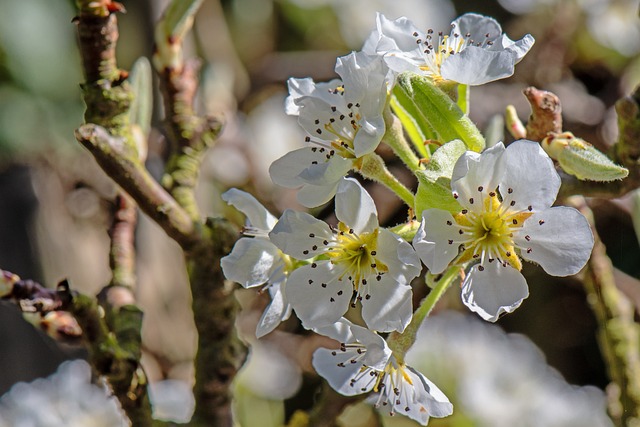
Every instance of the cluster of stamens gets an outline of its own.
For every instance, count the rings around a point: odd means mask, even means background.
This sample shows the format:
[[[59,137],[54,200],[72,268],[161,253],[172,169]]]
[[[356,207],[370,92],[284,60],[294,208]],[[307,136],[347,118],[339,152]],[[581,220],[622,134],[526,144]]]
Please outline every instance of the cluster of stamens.
[[[423,47],[422,53],[425,64],[420,68],[424,71],[430,72],[437,76],[440,76],[440,68],[443,62],[450,56],[461,52],[469,46],[485,47],[493,44],[490,33],[486,33],[483,40],[479,41],[471,39],[471,34],[467,33],[463,35],[456,32],[456,24],[451,24],[452,31],[450,35],[445,35],[442,31],[438,32],[436,41],[433,29],[428,29],[426,34],[422,35],[417,32],[412,34],[416,39],[416,44]]]
[[[311,164],[317,164],[321,161],[329,161],[335,154],[348,159],[356,159],[353,145],[353,141],[360,127],[359,121],[362,117],[360,113],[360,103],[346,103],[346,111],[341,110],[335,105],[329,106],[332,113],[327,122],[323,122],[319,117],[314,120],[314,124],[318,126],[315,130],[316,134],[324,137],[327,133],[331,135],[333,139],[330,143],[325,139],[309,136],[305,137],[305,142],[315,144],[314,151],[322,155],[318,160],[314,160]],[[344,92],[344,86],[340,86],[335,89],[329,90],[330,93],[339,96],[343,96]]]
[[[385,406],[390,405],[390,415],[395,415],[397,406],[401,408],[406,412],[410,411],[410,406],[413,402],[413,396],[408,396],[408,391],[406,385],[412,386],[413,382],[405,370],[406,366],[397,364],[393,356],[385,366],[384,370],[377,370],[363,364],[354,377],[350,379],[350,386],[355,387],[357,383],[360,388],[360,392],[372,391],[379,394],[375,407]],[[347,361],[336,363],[338,367],[345,368],[348,364],[353,365],[361,362],[366,352],[366,347],[358,343],[348,344],[342,343],[340,349],[332,351],[332,356],[337,356],[339,352],[348,352],[354,354]],[[368,378],[365,382],[362,381],[363,378]]]
[[[515,231],[524,225],[525,220],[533,214],[531,205],[524,210],[515,209],[516,202],[513,198],[514,194],[513,188],[508,188],[504,197],[496,190],[486,191],[482,185],[477,189],[480,196],[478,200],[472,197],[465,202],[469,205],[479,204],[482,208],[469,210],[464,209],[454,217],[460,238],[448,240],[449,245],[458,244],[462,252],[459,258],[459,262],[464,262],[476,259],[480,260],[479,270],[483,271],[485,261],[490,263],[496,260],[504,266],[510,265],[520,271],[522,265],[516,249],[530,253],[533,249],[519,247],[514,243],[513,236]],[[451,227],[455,224],[451,221],[447,221],[446,225]],[[459,195],[454,192],[454,198],[458,199]],[[531,236],[525,236],[525,240],[529,241]]]
[[[367,300],[371,297],[369,291],[369,279],[374,278],[378,282],[388,270],[385,264],[378,259],[376,249],[377,245],[378,229],[372,232],[358,234],[340,222],[338,228],[331,228],[333,235],[329,238],[310,233],[309,237],[313,243],[309,250],[302,250],[305,255],[312,252],[324,254],[332,264],[341,270],[336,279],[340,281],[347,277],[355,289],[351,304],[354,308],[357,301]],[[314,262],[310,266],[315,269],[318,263]],[[327,287],[327,283],[321,283],[321,287]],[[309,284],[314,284],[313,280],[309,278]],[[337,294],[342,295],[342,289]],[[334,302],[333,296],[329,301]]]

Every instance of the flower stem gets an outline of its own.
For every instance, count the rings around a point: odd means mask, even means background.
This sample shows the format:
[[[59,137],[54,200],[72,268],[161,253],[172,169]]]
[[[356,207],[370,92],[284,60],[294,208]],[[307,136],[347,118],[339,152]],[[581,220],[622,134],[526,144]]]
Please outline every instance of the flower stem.
[[[413,209],[415,200],[414,194],[406,187],[387,169],[383,159],[375,153],[371,153],[360,158],[360,165],[358,171],[364,177],[380,183],[384,185],[391,190],[411,208]]]
[[[387,105],[383,113],[386,127],[386,131],[383,137],[383,141],[392,148],[394,152],[412,172],[415,172],[424,169],[419,159],[413,151],[404,136],[404,131],[401,121],[392,113],[389,105]]]
[[[448,269],[423,301],[420,306],[413,315],[412,320],[403,333],[393,332],[388,339],[388,344],[395,356],[399,361],[403,360],[406,353],[416,340],[417,333],[422,323],[428,316],[436,304],[459,275],[460,269],[460,265],[454,265]]]

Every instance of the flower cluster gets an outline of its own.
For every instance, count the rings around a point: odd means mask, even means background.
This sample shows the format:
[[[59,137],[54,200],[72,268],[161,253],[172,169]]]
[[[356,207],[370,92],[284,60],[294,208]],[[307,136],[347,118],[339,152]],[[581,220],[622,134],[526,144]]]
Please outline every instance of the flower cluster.
[[[414,313],[411,282],[427,267],[432,277],[442,275],[443,290],[468,269],[462,280],[462,301],[485,320],[495,321],[501,313],[514,311],[528,295],[527,283],[521,273],[522,259],[539,264],[551,275],[563,276],[577,273],[585,265],[594,242],[587,221],[576,209],[552,206],[561,183],[553,162],[536,141],[519,140],[506,147],[500,143],[479,153],[478,137],[460,153],[450,147],[466,144],[465,134],[480,134],[443,85],[478,85],[513,75],[514,67],[534,44],[530,34],[515,42],[508,38],[494,19],[475,14],[465,14],[453,22],[449,33],[422,32],[405,17],[393,21],[380,14],[362,50],[337,59],[335,71],[341,78],[320,84],[308,78],[289,80],[286,113],[296,116],[306,135],[307,146],[290,152],[273,163],[269,171],[275,184],[297,190],[298,202],[307,207],[317,207],[335,199],[335,221],[329,224],[306,213],[287,209],[278,220],[248,194],[234,189],[224,194],[223,199],[248,216],[244,234],[221,264],[226,277],[248,288],[268,289],[272,298],[257,327],[258,338],[270,332],[294,311],[304,327],[339,341],[337,349],[317,349],[312,364],[334,389],[346,396],[372,392],[370,403],[426,424],[429,418],[451,415],[452,406],[442,392],[423,375],[405,364],[404,356],[415,339],[418,328],[443,291],[433,292]],[[380,225],[374,200],[359,181],[348,176],[352,171],[383,184],[396,193],[420,220],[419,226],[410,215],[407,223],[389,229]],[[435,183],[450,182],[450,189],[433,192],[425,187],[414,194],[393,177],[375,151],[381,143],[387,143],[421,182],[436,174]],[[403,125],[413,135],[429,132],[439,137],[440,151],[426,150],[420,139],[413,150],[404,137]],[[435,158],[432,163],[419,161],[414,152]],[[460,140],[447,140],[453,128]],[[446,206],[417,211],[416,206]],[[361,319],[360,326],[345,319]],[[379,333],[390,333],[385,341]]]

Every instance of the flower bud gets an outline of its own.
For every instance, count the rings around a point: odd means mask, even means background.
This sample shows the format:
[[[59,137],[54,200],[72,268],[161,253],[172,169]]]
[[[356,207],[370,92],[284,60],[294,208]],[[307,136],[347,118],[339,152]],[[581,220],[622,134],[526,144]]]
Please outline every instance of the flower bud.
[[[605,182],[622,179],[628,175],[629,171],[625,168],[614,163],[604,154],[596,149],[593,145],[580,138],[575,137],[571,132],[564,132],[559,134],[553,134],[548,136],[542,140],[542,148],[546,151],[549,156],[557,161],[565,172],[574,176],[581,180]]]

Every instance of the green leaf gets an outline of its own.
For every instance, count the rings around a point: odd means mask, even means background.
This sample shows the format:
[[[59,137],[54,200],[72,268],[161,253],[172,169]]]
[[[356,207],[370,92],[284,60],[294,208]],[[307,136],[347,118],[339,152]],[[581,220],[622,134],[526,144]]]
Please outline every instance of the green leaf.
[[[419,182],[417,193],[415,199],[415,209],[416,215],[419,219],[423,210],[434,208],[446,210],[454,214],[459,213],[462,209],[457,200],[453,198],[451,187],[451,178],[455,164],[460,157],[467,149],[466,145],[460,140],[454,140],[444,145],[436,150],[427,166],[427,170],[416,172]]]
[[[470,96],[470,87],[467,85],[459,83],[457,87],[458,94],[457,99],[457,104],[462,111],[467,115],[469,114],[469,110],[470,106],[469,102]]]
[[[398,78],[397,85],[398,89],[394,91],[405,108],[418,123],[427,122],[435,132],[441,142],[447,142],[457,139],[462,140],[469,150],[480,152],[486,147],[484,138],[476,126],[452,99],[435,85],[430,79],[413,73],[403,73]],[[407,109],[409,101],[415,105]]]
[[[437,136],[430,123],[418,109],[416,104],[399,85],[395,85],[391,105],[395,113],[399,118],[407,131],[408,131],[412,141],[418,152],[427,159],[430,155],[424,144],[425,141],[432,139],[437,140]],[[411,131],[412,127],[419,136],[411,137]],[[397,111],[400,107],[403,111],[406,119],[403,119],[402,112]],[[414,137],[422,140],[414,140]],[[425,151],[428,154],[424,155]]]
[[[545,138],[542,142],[542,146],[549,156],[558,161],[560,165],[565,172],[585,181],[595,181],[604,182],[618,180],[622,179],[628,176],[629,170],[614,163],[604,154],[598,150],[591,144],[581,139],[576,137],[570,132],[564,132]]]
[[[392,95],[390,102],[393,112],[398,118],[412,143],[422,158],[427,158],[431,155],[425,146],[425,142],[427,139],[421,130],[416,121],[405,109],[398,101],[396,97]]]

